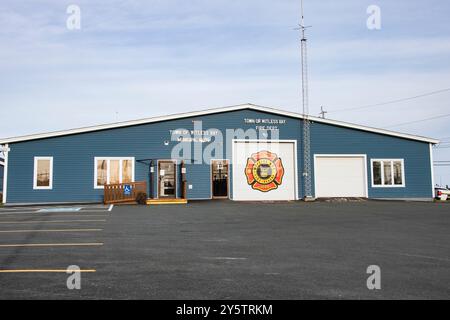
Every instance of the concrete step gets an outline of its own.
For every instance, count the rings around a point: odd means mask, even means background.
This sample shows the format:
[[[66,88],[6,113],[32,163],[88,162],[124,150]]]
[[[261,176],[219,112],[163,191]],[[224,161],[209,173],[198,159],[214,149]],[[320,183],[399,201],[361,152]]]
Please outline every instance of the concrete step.
[[[147,205],[165,205],[182,204],[186,204],[189,202],[185,199],[148,199],[147,201]]]

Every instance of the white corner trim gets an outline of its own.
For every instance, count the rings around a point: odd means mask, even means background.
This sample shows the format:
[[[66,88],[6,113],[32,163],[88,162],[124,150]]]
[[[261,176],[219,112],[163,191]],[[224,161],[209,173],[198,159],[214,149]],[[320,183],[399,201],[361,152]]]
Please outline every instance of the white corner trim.
[[[107,161],[107,184],[109,184],[110,180],[110,161],[113,160],[119,160],[119,180],[121,184],[123,180],[123,160],[127,160],[132,162],[132,182],[135,182],[135,157],[94,157],[94,189],[104,189],[104,186],[98,186],[97,183],[97,176],[98,172],[97,163],[99,160],[103,160]]]
[[[81,128],[68,130],[9,138],[1,140],[0,144],[4,144],[25,141],[49,138],[77,134],[97,131],[146,124],[165,121],[192,117],[196,117],[213,114],[226,112],[243,110],[247,109],[289,117],[301,119],[304,119],[304,115],[297,113],[266,107],[250,104],[238,105],[185,113],[176,114],[165,116],[155,117],[123,122]],[[420,136],[407,134],[378,128],[374,128],[345,122],[321,118],[312,116],[308,116],[309,121],[328,124],[365,131],[407,139],[420,141],[435,144],[439,143],[439,140]]]
[[[430,159],[431,177],[432,197],[434,200],[435,196],[435,190],[434,173],[434,160],[433,154],[432,145],[430,142],[429,146],[430,154]]]
[[[52,190],[53,188],[53,157],[49,156],[36,156],[38,157],[34,157],[34,161],[33,180],[33,190]],[[45,187],[39,186],[37,184],[37,165],[39,160],[49,160],[50,162],[49,175],[49,186]]]
[[[405,168],[404,159],[391,158],[377,159],[373,158],[372,160],[371,158],[371,187],[374,188],[402,188],[406,187],[405,174]],[[379,185],[375,185],[374,183],[373,168],[373,163],[378,161],[379,162],[391,162],[392,164],[391,177],[392,185],[385,185],[383,184]],[[400,185],[395,185],[394,182],[394,177],[393,162],[401,162],[402,174],[402,184]],[[384,180],[384,165],[381,165],[381,172],[382,184]]]
[[[298,159],[298,153],[297,155],[298,149],[297,140],[294,140],[294,161],[295,167],[294,165],[295,175],[295,200],[300,200],[300,193],[299,178]]]
[[[10,149],[8,144],[6,144],[4,150],[4,170],[3,174],[4,174],[2,183],[3,183],[2,199],[2,203],[5,204],[6,204],[7,199],[8,183],[8,171],[9,155]]]

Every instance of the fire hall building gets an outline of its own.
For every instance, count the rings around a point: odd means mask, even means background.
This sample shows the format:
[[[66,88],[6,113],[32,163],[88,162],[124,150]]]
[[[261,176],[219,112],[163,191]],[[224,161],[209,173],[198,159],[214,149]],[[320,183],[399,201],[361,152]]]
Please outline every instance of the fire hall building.
[[[145,183],[145,192],[150,199],[173,199],[202,200],[229,199],[239,201],[292,201],[304,198],[303,133],[303,115],[250,104],[241,105],[98,126],[12,138],[0,139],[6,157],[2,160],[3,182],[3,202],[7,204],[74,203],[103,202],[105,194],[104,190],[107,185]],[[355,197],[375,199],[396,199],[429,200],[433,199],[432,145],[439,142],[434,139],[315,117],[308,117],[310,121],[310,155],[312,196],[316,198],[341,197]]]

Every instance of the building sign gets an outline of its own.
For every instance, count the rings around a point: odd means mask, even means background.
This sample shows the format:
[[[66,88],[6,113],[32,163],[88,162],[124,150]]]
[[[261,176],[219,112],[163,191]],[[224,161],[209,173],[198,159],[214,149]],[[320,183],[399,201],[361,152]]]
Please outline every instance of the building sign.
[[[211,142],[212,138],[221,134],[219,130],[214,129],[206,130],[195,130],[179,129],[174,130],[170,130],[170,134],[172,137],[174,136],[178,137],[176,139],[177,142],[200,143],[207,143]]]
[[[254,119],[248,118],[244,118],[244,123],[248,125],[255,125],[255,129],[258,130],[279,130],[279,125],[284,125],[288,122],[284,119],[266,119],[258,118]]]
[[[249,158],[247,160],[247,164],[245,170],[245,174],[247,178],[247,183],[255,190],[266,192],[277,189],[280,184],[281,186],[284,173],[284,168],[281,159],[274,153],[267,151],[261,151],[254,154]]]

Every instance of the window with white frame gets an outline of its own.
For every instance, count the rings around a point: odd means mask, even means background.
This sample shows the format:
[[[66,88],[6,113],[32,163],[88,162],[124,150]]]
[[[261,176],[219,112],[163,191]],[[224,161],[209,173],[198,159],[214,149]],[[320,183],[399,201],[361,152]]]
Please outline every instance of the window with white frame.
[[[33,188],[33,189],[38,190],[51,190],[53,187],[53,157],[35,157],[34,160]]]
[[[371,159],[372,171],[372,187],[405,187],[404,163],[404,159]]]
[[[134,164],[135,162],[133,157],[125,158],[121,158],[117,157],[111,158],[95,157],[95,166],[94,187],[99,189],[104,187],[105,184],[112,184],[127,183],[134,182]]]

